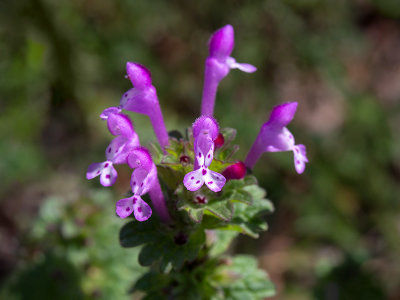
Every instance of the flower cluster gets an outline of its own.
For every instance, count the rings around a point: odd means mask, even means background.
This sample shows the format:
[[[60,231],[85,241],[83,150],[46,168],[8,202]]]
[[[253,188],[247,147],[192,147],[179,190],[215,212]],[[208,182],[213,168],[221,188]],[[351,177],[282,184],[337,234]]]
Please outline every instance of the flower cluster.
[[[256,71],[255,67],[249,64],[239,63],[231,56],[234,44],[234,32],[232,25],[226,25],[214,33],[209,40],[209,55],[205,63],[205,74],[201,110],[201,116],[192,124],[194,162],[193,169],[184,176],[183,183],[187,190],[195,192],[205,184],[212,192],[221,192],[227,180],[234,180],[243,178],[246,174],[246,168],[252,169],[263,152],[293,151],[296,171],[300,174],[305,171],[305,165],[308,161],[304,145],[296,145],[293,136],[286,127],[292,120],[297,108],[297,102],[284,103],[273,108],[268,121],[262,125],[261,129],[244,162],[239,161],[229,166],[220,174],[210,169],[214,156],[215,149],[221,147],[224,143],[224,138],[219,131],[219,126],[213,115],[217,89],[221,80],[228,75],[230,69],[237,69],[249,73]],[[156,166],[149,151],[144,147],[140,145],[139,138],[136,133],[129,117],[120,112],[125,110],[147,115],[150,120],[159,143],[165,154],[170,143],[160,107],[156,90],[152,83],[151,73],[147,68],[138,63],[128,62],[126,68],[127,76],[133,84],[133,88],[124,93],[118,106],[105,109],[100,116],[107,124],[110,133],[115,136],[106,150],[106,161],[89,165],[86,176],[88,180],[100,175],[100,183],[104,186],[110,186],[114,184],[117,178],[117,172],[114,167],[115,164],[127,164],[133,169],[131,181],[132,196],[118,201],[116,205],[116,214],[122,218],[127,217],[133,213],[137,221],[145,221],[152,215],[151,207],[140,197],[148,193],[155,209],[163,221],[168,222],[170,218],[162,190],[158,178]]]

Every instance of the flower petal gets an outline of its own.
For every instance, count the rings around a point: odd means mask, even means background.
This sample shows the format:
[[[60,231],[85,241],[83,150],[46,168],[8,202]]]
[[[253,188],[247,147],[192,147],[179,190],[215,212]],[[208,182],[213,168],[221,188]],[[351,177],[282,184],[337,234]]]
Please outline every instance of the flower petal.
[[[149,181],[149,176],[148,178],[149,173],[148,171],[142,168],[136,168],[133,172],[131,178],[131,182],[132,192],[136,195],[142,195],[148,192],[148,191],[151,187],[152,182]]]
[[[196,154],[197,165],[199,166],[203,166],[204,164],[204,160],[205,156],[199,147],[196,147],[195,152],[196,150],[195,156]]]
[[[131,198],[127,198],[119,200],[116,204],[116,214],[121,218],[125,218],[129,216],[133,211],[133,197],[129,197]]]
[[[196,191],[201,188],[201,187],[204,183],[204,179],[202,173],[203,168],[201,168],[194,171],[187,173],[184,178],[183,182],[186,188],[190,191]]]
[[[209,150],[205,156],[205,160],[204,165],[207,167],[209,167],[213,159],[214,149],[214,144],[212,141],[212,143]]]
[[[102,173],[101,171],[100,179],[100,183],[104,186],[112,186],[115,182],[117,178],[118,175],[112,163],[108,163],[110,164],[106,166],[107,162],[104,166]]]
[[[138,89],[143,89],[151,86],[152,85],[151,72],[144,66],[138,63],[131,62],[127,62],[126,67],[128,77],[131,81],[133,86]]]
[[[115,136],[122,135],[127,138],[131,137],[134,131],[134,129],[129,117],[123,114],[115,113],[111,114],[110,114],[107,120],[107,125],[110,132],[112,134]]]
[[[284,127],[288,125],[292,120],[293,119],[297,109],[298,103],[296,102],[289,102],[274,107],[270,115],[270,117],[267,123],[271,126],[277,126]]]
[[[120,101],[120,104],[123,109],[137,113],[144,114],[150,117],[154,115],[155,111],[160,109],[156,92],[155,88],[152,86],[144,89],[133,88],[124,93]]]
[[[263,151],[272,152],[288,151],[293,149],[294,145],[294,138],[290,131],[286,127],[282,128],[278,128],[269,126],[265,126],[261,135],[261,142],[266,149]]]
[[[197,161],[200,167],[204,165],[208,167],[211,163],[213,158],[214,148],[214,143],[210,136],[207,134],[200,133],[197,139],[196,143]]]
[[[219,126],[217,122],[214,118],[206,116],[202,116],[198,118],[197,118],[193,124],[192,126],[193,130],[193,137],[196,139],[200,134],[201,133],[205,131],[209,134],[212,140],[214,140],[217,138],[219,130]]]
[[[244,72],[248,73],[252,73],[256,71],[257,69],[256,67],[250,64],[244,63],[237,63],[235,59],[232,57],[228,57],[226,60],[227,65],[232,69],[238,69]]]
[[[220,192],[224,185],[225,185],[226,179],[224,176],[219,173],[209,170],[208,171],[204,177],[205,183],[209,189],[215,192]]]
[[[154,164],[152,160],[150,152],[145,148],[143,147],[139,147],[133,150],[132,150],[127,159],[127,162],[130,167],[134,169],[135,168],[143,168],[149,171],[151,171],[150,170]]]
[[[305,146],[300,144],[293,147],[294,156],[295,164],[296,173],[301,174],[304,172],[306,163],[308,162],[308,160],[306,156],[306,150]]]
[[[86,178],[89,180],[94,178],[101,174],[101,173],[106,162],[101,162],[103,163],[93,163],[90,165],[89,166],[86,174]]]
[[[130,140],[123,136],[116,136],[118,137],[114,138],[106,149],[106,156],[107,160],[111,161],[116,164],[119,164],[126,163],[127,157],[132,149],[137,144],[135,143],[130,143],[129,144]]]
[[[121,112],[121,108],[119,107],[108,107],[110,108],[106,108],[100,115],[100,118],[104,120],[107,120],[110,115],[115,113],[119,113]]]
[[[210,56],[215,57],[219,59],[222,59],[229,56],[232,52],[234,45],[234,30],[232,26],[228,24],[221,28],[216,31],[211,37],[208,43]]]
[[[141,222],[146,220],[149,219],[152,214],[152,211],[150,207],[146,202],[142,200],[140,196],[135,195],[134,197],[133,195],[133,205],[134,215],[137,220]]]

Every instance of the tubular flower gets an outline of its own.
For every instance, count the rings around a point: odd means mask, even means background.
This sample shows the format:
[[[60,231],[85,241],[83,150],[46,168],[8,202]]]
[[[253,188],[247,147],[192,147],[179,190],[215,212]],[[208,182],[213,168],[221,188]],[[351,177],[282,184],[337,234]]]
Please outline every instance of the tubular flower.
[[[94,163],[89,166],[86,175],[86,179],[92,179],[100,175],[100,183],[104,186],[110,186],[114,184],[117,177],[117,173],[113,165],[116,164],[122,164],[127,163],[127,158],[132,150],[140,145],[138,136],[134,130],[133,126],[128,117],[122,114],[113,113],[108,116],[107,123],[110,133],[116,136],[106,149],[106,161],[99,163]]]
[[[206,60],[205,65],[205,72],[202,102],[201,114],[207,116],[212,116],[213,114],[217,89],[220,81],[229,74],[230,69],[239,69],[244,72],[251,73],[256,71],[256,67],[252,65],[243,63],[237,63],[235,59],[230,56],[234,46],[234,31],[232,25],[226,25],[215,32],[211,37],[208,44],[209,48],[209,56]]]
[[[152,212],[150,206],[142,200],[141,196],[148,193],[155,209],[163,221],[169,221],[170,218],[166,207],[164,197],[157,176],[157,169],[151,158],[151,156],[147,149],[140,147],[133,150],[128,157],[127,160],[129,166],[134,169],[131,179],[131,185],[133,196],[125,199],[119,200],[116,205],[116,213],[122,218],[129,216],[133,210],[135,218],[139,221],[145,221],[151,216]]]
[[[306,149],[304,145],[295,145],[295,141],[293,136],[289,130],[285,127],[292,121],[297,108],[297,102],[288,102],[274,107],[267,122],[263,124],[255,141],[247,156],[245,163],[247,167],[252,168],[263,152],[293,151],[294,155],[295,168],[298,174],[304,173],[305,165],[308,161],[306,154]]]
[[[214,141],[218,134],[218,125],[215,120],[209,117],[203,116],[198,118],[193,125],[194,149],[196,159],[195,162],[194,171],[187,173],[184,178],[183,182],[186,188],[191,191],[197,191],[205,183],[209,189],[215,192],[219,192],[225,184],[226,180],[224,176],[208,169],[213,159],[214,149]]]
[[[169,144],[168,135],[159,103],[156,90],[152,84],[151,73],[147,68],[140,64],[131,62],[127,62],[126,68],[127,72],[127,76],[131,81],[134,87],[123,94],[118,107],[111,107],[104,110],[100,116],[102,119],[106,119],[113,113],[119,112],[123,109],[134,112],[147,115],[151,122],[153,129],[160,144],[163,148]]]

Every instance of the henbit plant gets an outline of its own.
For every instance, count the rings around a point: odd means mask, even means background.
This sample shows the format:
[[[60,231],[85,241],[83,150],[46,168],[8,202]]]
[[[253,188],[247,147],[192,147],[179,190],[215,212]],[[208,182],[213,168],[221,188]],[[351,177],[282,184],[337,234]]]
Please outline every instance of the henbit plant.
[[[133,170],[131,181],[131,195],[116,202],[116,214],[123,219],[133,215],[134,219],[124,225],[120,232],[120,242],[123,247],[142,247],[138,258],[141,265],[149,267],[149,271],[134,284],[131,290],[144,293],[144,299],[261,299],[275,295],[274,286],[265,272],[257,268],[256,258],[248,255],[231,256],[225,253],[233,239],[240,233],[256,238],[268,228],[264,216],[273,211],[273,204],[265,198],[266,193],[257,183],[256,178],[249,173],[263,152],[294,151],[296,172],[302,173],[308,161],[304,145],[295,145],[293,136],[286,127],[293,118],[297,107],[297,102],[286,103],[273,108],[269,120],[262,127],[244,163],[233,159],[238,147],[232,144],[237,130],[230,128],[220,128],[213,115],[216,94],[219,83],[234,67],[246,72],[254,72],[257,68],[248,64],[239,64],[230,56],[234,43],[234,33],[231,25],[227,25],[214,33],[209,42],[209,56],[206,60],[201,115],[183,135],[168,136],[164,123],[155,87],[152,83],[150,71],[139,63],[127,62],[127,75],[134,87],[123,95],[119,106],[105,109],[100,117],[107,121],[109,132],[116,136],[106,150],[107,161],[90,165],[86,176],[89,180],[99,175],[102,186],[112,186],[118,175],[112,164],[128,164]],[[151,151],[140,145],[138,137],[128,116],[122,114],[123,109],[148,115],[160,144],[150,144]],[[152,214],[152,208],[156,211],[156,215]]]

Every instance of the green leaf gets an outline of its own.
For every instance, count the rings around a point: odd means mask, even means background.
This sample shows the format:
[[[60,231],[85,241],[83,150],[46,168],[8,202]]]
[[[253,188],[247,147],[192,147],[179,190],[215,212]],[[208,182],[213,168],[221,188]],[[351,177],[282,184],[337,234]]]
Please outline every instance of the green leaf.
[[[254,257],[246,255],[238,255],[233,258],[232,264],[228,265],[222,265],[217,271],[221,276],[222,279],[220,283],[222,286],[222,291],[224,295],[224,299],[263,299],[267,297],[271,297],[275,295],[275,288],[273,284],[270,280],[266,272],[258,268],[256,259]]]
[[[140,245],[144,245],[139,254],[138,261],[143,266],[149,266],[159,262],[161,270],[165,268],[170,262],[175,269],[181,268],[185,261],[190,261],[196,258],[199,251],[205,242],[205,235],[204,230],[200,227],[193,231],[193,228],[187,227],[187,232],[182,232],[175,228],[162,223],[157,218],[153,217],[145,222],[141,222],[133,221],[123,226],[120,233],[120,242],[123,247],[135,247]]]
[[[161,258],[165,249],[164,247],[167,246],[164,240],[160,240],[162,241],[158,241],[158,243],[152,243],[148,244],[142,248],[138,258],[140,265],[145,266],[150,266],[156,261]]]
[[[236,135],[236,129],[230,128],[224,128],[220,130],[221,134],[224,136],[224,144],[221,148],[216,150],[215,153],[214,157],[219,160],[224,161],[228,160],[239,150],[239,146],[237,145],[231,145],[232,141],[235,139]]]
[[[155,238],[158,238],[157,228],[156,223],[150,220],[146,222],[133,221],[124,225],[121,230],[119,235],[120,243],[123,247],[134,247],[150,242]]]
[[[229,201],[214,201],[204,206],[206,207],[205,208],[205,213],[210,213],[219,218],[225,221],[229,221],[232,219],[233,213],[233,206],[231,202]]]
[[[216,230],[214,231],[215,237],[215,241],[213,244],[209,253],[212,256],[217,256],[222,254],[227,251],[233,240],[239,233],[237,232],[225,230]]]
[[[251,205],[243,201],[234,203],[234,215],[230,223],[223,227],[223,229],[236,231],[250,236],[254,238],[258,238],[260,232],[267,230],[267,224],[263,217],[266,214],[273,211],[273,205],[269,200],[264,198],[266,194],[263,189],[256,185],[252,185],[248,186],[243,186],[239,191],[248,193],[239,195],[250,195],[252,200]],[[232,190],[227,192],[227,196],[234,195],[238,195],[238,190]],[[236,187],[240,186],[240,182],[235,182]]]

